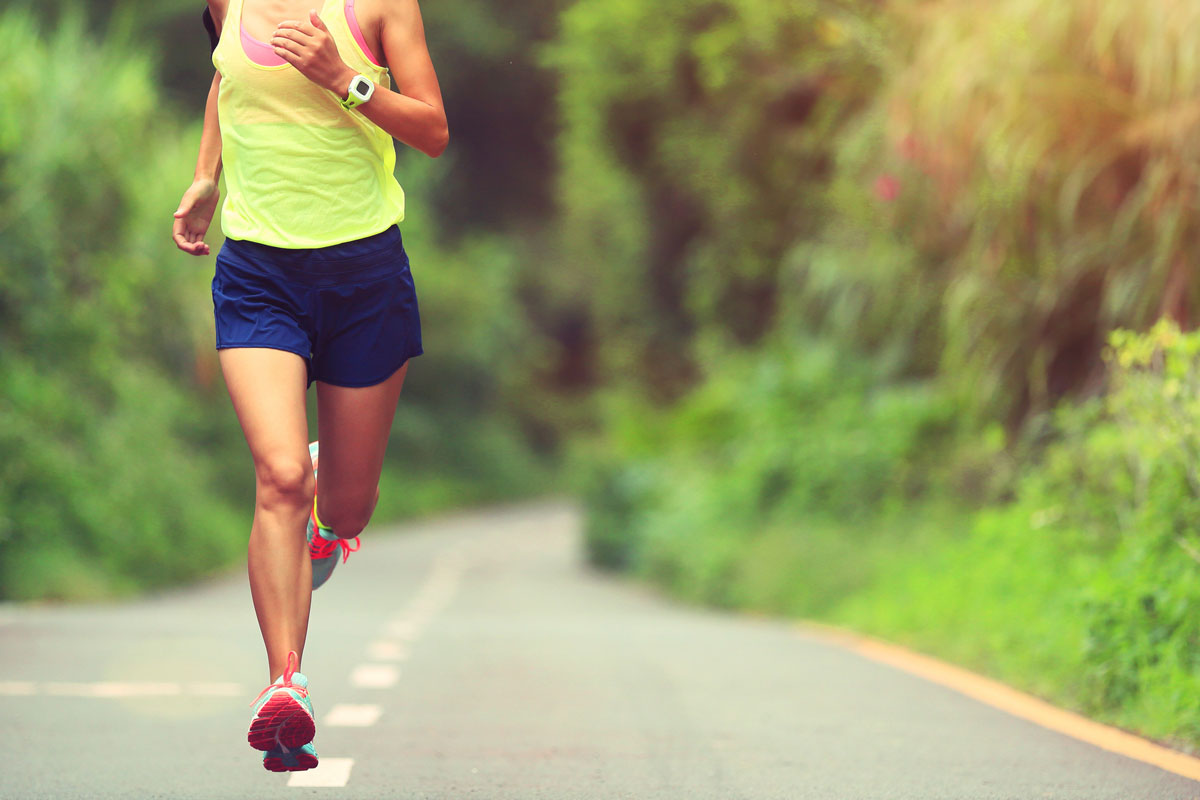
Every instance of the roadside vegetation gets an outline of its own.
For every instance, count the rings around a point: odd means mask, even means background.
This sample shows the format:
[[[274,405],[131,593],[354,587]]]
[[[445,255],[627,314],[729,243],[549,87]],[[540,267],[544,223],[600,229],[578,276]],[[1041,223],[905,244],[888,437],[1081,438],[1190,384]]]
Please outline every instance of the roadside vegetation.
[[[582,0],[571,7],[549,58],[561,71],[563,237],[567,250],[592,259],[589,312],[609,346],[609,372],[622,376],[597,397],[602,434],[577,442],[573,453],[587,509],[587,544],[594,564],[631,571],[692,602],[830,620],[963,663],[1057,702],[1189,750],[1198,749],[1200,635],[1194,615],[1200,578],[1197,350],[1193,321],[1200,165],[1200,75],[1190,39],[1200,31],[1200,7],[1169,0],[1140,4],[1086,0],[1047,6],[1027,0],[909,2],[669,2],[649,8]],[[636,296],[634,308],[607,300],[623,290]]]

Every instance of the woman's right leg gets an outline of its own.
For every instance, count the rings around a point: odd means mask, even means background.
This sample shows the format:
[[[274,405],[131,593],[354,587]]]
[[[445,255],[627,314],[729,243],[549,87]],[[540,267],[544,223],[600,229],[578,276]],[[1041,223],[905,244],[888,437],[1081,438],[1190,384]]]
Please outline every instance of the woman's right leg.
[[[253,459],[256,478],[256,503],[248,550],[248,570],[253,601],[268,657],[270,681],[284,673],[289,650],[302,657],[311,603],[311,564],[307,551],[305,531],[314,496],[315,484],[309,457],[306,406],[307,375],[304,360],[294,353],[268,348],[229,348],[218,351],[224,378]]]

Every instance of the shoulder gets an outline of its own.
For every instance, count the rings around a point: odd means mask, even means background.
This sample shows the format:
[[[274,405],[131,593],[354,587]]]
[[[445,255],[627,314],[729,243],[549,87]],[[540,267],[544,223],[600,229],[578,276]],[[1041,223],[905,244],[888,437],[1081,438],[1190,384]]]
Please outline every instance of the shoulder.
[[[421,18],[418,0],[373,0],[382,26],[386,28],[417,30],[421,23]]]
[[[416,0],[354,0],[354,13],[361,28],[375,30],[381,37],[385,34],[393,36],[406,29],[411,29],[419,19],[419,11]]]
[[[207,6],[204,11],[204,15],[215,24],[215,28],[219,32],[223,23],[230,0],[207,0]]]

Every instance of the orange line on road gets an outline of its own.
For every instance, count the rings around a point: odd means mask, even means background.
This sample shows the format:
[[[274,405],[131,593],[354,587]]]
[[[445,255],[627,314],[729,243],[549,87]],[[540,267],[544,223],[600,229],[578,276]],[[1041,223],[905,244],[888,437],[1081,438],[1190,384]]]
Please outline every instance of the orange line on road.
[[[1200,759],[1171,749],[1122,730],[1095,721],[1058,707],[999,682],[928,656],[843,629],[804,621],[796,626],[802,633],[845,648],[864,656],[949,688],[1018,717],[1109,751],[1153,765],[1190,779],[1200,781]]]

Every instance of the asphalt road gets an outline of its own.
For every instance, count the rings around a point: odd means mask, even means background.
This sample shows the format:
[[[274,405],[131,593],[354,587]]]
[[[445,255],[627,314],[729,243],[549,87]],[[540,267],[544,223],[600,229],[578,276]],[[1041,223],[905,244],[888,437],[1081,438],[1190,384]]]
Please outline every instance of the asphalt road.
[[[979,798],[1112,800],[1200,798],[1200,784],[1068,738],[798,631],[790,624],[677,606],[641,586],[588,571],[580,557],[577,513],[567,504],[551,503],[472,512],[364,535],[363,546],[316,595],[304,670],[310,676],[322,768],[293,776],[265,772],[244,737],[251,701],[268,678],[246,581],[241,572],[194,588],[109,606],[0,607],[0,798],[253,798],[323,796],[374,798],[639,798],[718,799]]]

